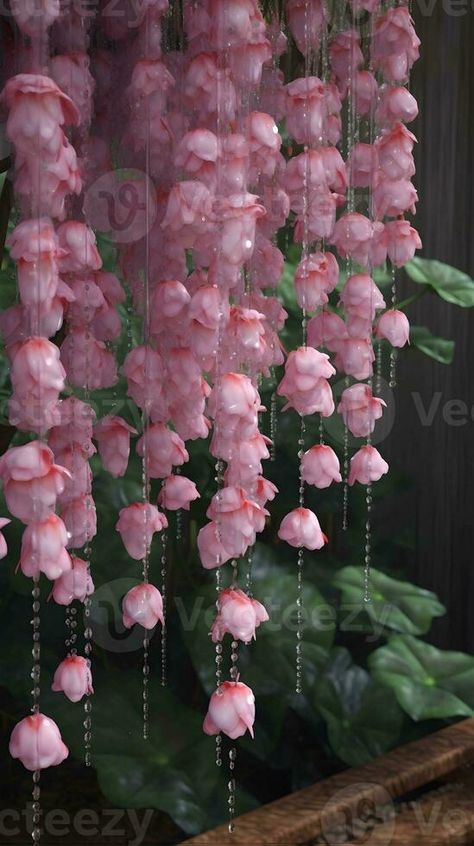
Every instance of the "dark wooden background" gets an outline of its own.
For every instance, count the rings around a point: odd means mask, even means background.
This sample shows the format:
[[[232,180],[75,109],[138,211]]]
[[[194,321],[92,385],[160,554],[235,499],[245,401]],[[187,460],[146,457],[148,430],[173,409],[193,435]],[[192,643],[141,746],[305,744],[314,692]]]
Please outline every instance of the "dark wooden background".
[[[428,294],[410,308],[409,315],[414,323],[428,326],[433,333],[456,341],[455,363],[448,368],[417,353],[404,354],[399,365],[395,426],[383,450],[388,460],[401,466],[415,482],[413,490],[400,498],[394,517],[398,523],[415,524],[416,550],[407,559],[410,563],[410,580],[436,591],[449,610],[447,617],[436,622],[431,640],[445,648],[474,651],[474,311],[454,307]],[[448,13],[449,3],[437,0],[432,14],[423,13],[424,3],[414,0],[413,9],[417,30],[422,40],[422,56],[414,71],[412,89],[420,104],[420,116],[413,128],[419,140],[416,181],[420,196],[416,223],[424,243],[423,255],[450,263],[474,275],[474,13],[468,0],[463,14],[457,17]],[[448,425],[443,416],[443,409],[452,399],[466,403],[468,413],[458,426]],[[442,394],[432,425],[422,425],[412,392],[418,392],[424,407],[428,409],[437,392]]]

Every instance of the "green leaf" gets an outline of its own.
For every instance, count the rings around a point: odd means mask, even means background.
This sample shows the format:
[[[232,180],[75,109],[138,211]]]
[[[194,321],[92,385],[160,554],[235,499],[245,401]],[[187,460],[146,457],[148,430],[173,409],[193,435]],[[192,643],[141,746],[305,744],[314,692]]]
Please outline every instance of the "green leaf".
[[[364,589],[364,573],[361,567],[348,566],[337,572],[332,583],[342,591],[342,606],[353,606],[368,614],[374,632],[389,629],[405,634],[419,635],[428,633],[434,618],[442,616],[446,611],[434,593],[409,583],[394,579],[375,569],[371,569],[371,602],[367,603],[363,601]]]
[[[413,259],[405,265],[405,269],[410,278],[418,284],[427,285],[431,287],[435,293],[448,302],[465,308],[474,307],[474,280],[467,274],[451,266],[439,261],[424,259],[418,257]]]
[[[384,753],[398,741],[402,722],[402,713],[394,695],[390,690],[373,681],[367,671],[353,663],[350,653],[345,648],[338,648],[333,651],[331,663],[318,684],[315,702],[317,708],[325,720],[330,744],[337,756],[350,766],[359,766]]]
[[[455,344],[454,341],[433,336],[427,328],[422,326],[414,326],[412,325],[410,329],[410,341],[411,345],[430,357],[443,364],[451,364],[453,360]]]
[[[411,636],[396,635],[391,638],[386,646],[381,647],[369,657],[369,665],[375,679],[393,689],[400,705],[413,720],[452,718],[458,716],[474,716],[474,658],[464,653],[440,650]]]

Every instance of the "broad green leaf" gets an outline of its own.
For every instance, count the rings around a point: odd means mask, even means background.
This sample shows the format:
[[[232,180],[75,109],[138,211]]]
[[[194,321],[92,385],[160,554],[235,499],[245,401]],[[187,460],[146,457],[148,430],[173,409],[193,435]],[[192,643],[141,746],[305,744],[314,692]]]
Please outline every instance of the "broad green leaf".
[[[337,571],[332,583],[342,591],[342,607],[351,606],[369,616],[374,634],[389,629],[405,634],[420,635],[428,632],[434,618],[442,616],[446,610],[434,593],[416,586],[410,583],[394,579],[375,569],[371,569],[371,602],[367,603],[363,601],[364,589],[364,573],[361,567],[350,566]]]
[[[458,716],[474,716],[474,658],[464,653],[440,650],[413,637],[397,635],[392,637],[387,644],[374,652],[369,658],[369,665],[375,679],[393,689],[400,705],[414,720],[452,718]]]
[[[429,286],[441,297],[448,302],[465,308],[474,307],[474,280],[467,274],[443,262],[416,257],[405,265],[405,269],[410,278],[416,283]]]
[[[410,341],[411,345],[428,356],[443,364],[451,364],[453,360],[455,344],[454,341],[433,336],[427,328],[422,326],[412,326],[410,328]]]
[[[371,679],[367,671],[353,663],[350,653],[345,648],[338,648],[333,651],[331,662],[318,684],[315,699],[315,706],[325,720],[331,747],[341,760],[351,766],[363,765],[373,758],[383,754],[397,742],[402,724],[402,713],[394,695],[391,691]]]

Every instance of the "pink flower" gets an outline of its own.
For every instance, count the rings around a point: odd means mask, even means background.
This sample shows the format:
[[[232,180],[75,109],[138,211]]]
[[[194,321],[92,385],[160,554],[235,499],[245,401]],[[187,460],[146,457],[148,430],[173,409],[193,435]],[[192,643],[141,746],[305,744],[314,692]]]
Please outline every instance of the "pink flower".
[[[180,466],[189,460],[189,456],[183,441],[177,433],[168,428],[162,423],[155,423],[147,428],[139,440],[136,447],[138,455],[143,457],[146,450],[149,474],[153,478],[164,478],[172,474],[172,466]]]
[[[84,329],[73,329],[66,337],[61,346],[61,359],[66,371],[69,382],[74,386],[91,390],[113,386],[117,380],[117,368],[114,354],[109,350],[104,343],[95,339],[91,332]]]
[[[191,176],[196,178],[211,188],[215,185],[216,175],[216,164],[218,157],[218,141],[216,135],[208,129],[199,128],[186,133],[179,142],[174,159],[176,167],[182,169]]]
[[[199,554],[202,565],[205,569],[213,569],[220,566],[230,560],[232,554],[225,549],[220,539],[220,533],[217,525],[213,520],[201,528],[198,533],[197,542]]]
[[[10,448],[0,459],[0,477],[4,482],[4,493],[8,509],[12,515],[26,523],[47,517],[55,508],[58,495],[63,492],[66,480],[71,476],[66,469],[54,463],[53,453],[47,446],[37,440],[23,446]]]
[[[265,517],[269,514],[266,510],[250,499],[243,488],[236,486],[226,486],[215,494],[206,513],[209,519],[218,525],[220,540],[225,549],[233,556],[243,555],[249,546],[255,542],[256,533],[262,531],[265,525]]]
[[[54,580],[58,578],[64,573],[70,570],[72,566],[71,559],[66,549],[69,539],[65,524],[56,514],[52,514],[41,520],[29,523],[23,533],[21,549],[20,566],[24,575],[37,578],[42,571],[49,579]]]
[[[269,617],[264,607],[261,603],[245,594],[241,589],[229,588],[219,592],[218,605],[218,613],[212,625],[211,636],[214,643],[221,641],[226,633],[230,633],[233,639],[248,643],[256,637],[255,630],[262,622],[268,621]]]
[[[212,196],[208,188],[202,182],[196,181],[183,181],[176,184],[170,192],[165,216],[161,224],[162,228],[168,229],[174,239],[177,239],[182,246],[188,248],[193,248],[197,239],[206,233],[209,227],[212,213]]]
[[[0,559],[3,559],[7,555],[8,551],[7,544],[3,535],[3,532],[0,531]],[[0,530],[2,529],[11,522],[8,518],[4,518],[0,517]]]
[[[58,397],[59,393],[64,389],[66,373],[60,361],[59,350],[52,342],[42,337],[31,337],[16,347],[13,357],[11,371],[12,386],[17,396],[28,395],[38,397],[41,393],[41,398]]]
[[[366,379],[373,374],[373,369],[372,365],[375,358],[371,341],[366,338],[361,339],[350,337],[339,342],[337,349],[337,354],[334,362],[338,370],[352,376],[357,379]]]
[[[9,111],[6,130],[8,137],[17,150],[29,155],[52,157],[57,156],[63,142],[63,133],[60,127],[65,124],[69,125],[78,123],[79,115],[75,106],[50,77],[36,74],[19,74],[9,79],[0,96],[0,100],[4,103]]]
[[[26,306],[37,306],[53,299],[59,284],[57,261],[58,253],[58,247],[57,238],[50,218],[43,217],[30,220],[25,220],[14,228],[6,242],[10,247],[10,254],[17,264],[18,285],[22,304]]]
[[[286,86],[287,98],[286,124],[289,135],[293,137],[298,144],[312,144],[323,141],[324,124],[327,113],[324,84],[318,77],[303,77],[293,81]]]
[[[34,771],[44,769],[51,766],[57,766],[69,756],[69,750],[62,741],[58,726],[53,720],[40,713],[35,713],[21,720],[13,729],[10,740],[9,751],[11,756],[20,760],[27,770]]]
[[[165,333],[168,325],[172,325],[175,332],[177,324],[172,322],[178,320],[183,323],[184,328],[186,325],[186,309],[191,299],[190,295],[182,283],[174,280],[161,281],[153,290],[150,307],[151,316],[150,323],[150,330],[154,335],[164,331]]]
[[[362,188],[372,186],[373,181],[378,165],[378,159],[377,157],[378,147],[372,144],[362,143],[355,143],[352,147],[346,166],[348,174],[349,181],[352,186]]]
[[[302,477],[306,483],[313,485],[320,489],[328,488],[332,482],[342,482],[339,460],[333,449],[326,445],[321,444],[313,447],[305,452],[301,461],[301,467]]]
[[[76,497],[61,508],[61,515],[70,536],[68,544],[68,547],[73,549],[82,547],[96,535],[97,531],[97,517],[95,505],[93,498],[89,495]]]
[[[339,267],[335,256],[329,252],[317,252],[301,260],[296,270],[294,283],[297,300],[300,307],[308,311],[313,311],[328,302],[328,294],[333,291],[337,284],[339,277]]]
[[[387,339],[393,347],[402,347],[409,343],[410,327],[408,319],[403,312],[395,309],[392,309],[385,312],[380,318],[377,325],[376,333],[377,337]]]
[[[74,556],[71,556],[72,569],[65,572],[55,581],[51,595],[56,603],[61,605],[68,606],[76,599],[84,603],[85,598],[94,592],[94,587],[87,563],[83,560]]]
[[[286,7],[288,19],[288,25],[299,50],[305,56],[310,48],[317,49],[319,45],[319,40],[322,27],[325,21],[325,10],[322,0],[315,0],[309,5],[303,0],[288,0]]]
[[[286,542],[290,545],[297,548],[305,548],[309,550],[321,549],[328,540],[322,531],[318,520],[315,514],[309,509],[300,507],[292,511],[283,518],[278,533],[278,537]]]
[[[375,421],[381,417],[383,412],[383,407],[387,405],[382,399],[373,397],[371,389],[367,384],[355,384],[344,390],[337,411],[342,414],[345,423],[352,434],[356,437],[366,437],[373,432],[375,425]]]
[[[122,603],[123,615],[123,623],[126,628],[130,628],[135,624],[142,626],[148,630],[152,630],[160,621],[163,626],[164,622],[162,596],[156,587],[149,583],[142,583],[128,591],[124,598]]]
[[[332,312],[324,310],[309,320],[307,329],[308,331],[308,344],[316,348],[325,347],[331,351],[336,351],[340,341],[344,340],[347,336],[347,330],[346,325],[340,316]]]
[[[356,317],[366,321],[371,324],[375,317],[376,311],[385,308],[385,302],[380,291],[371,277],[367,274],[360,273],[350,276],[347,280],[341,293],[340,301],[343,305],[345,310],[350,317]]]
[[[92,229],[85,224],[74,220],[61,223],[57,230],[57,234],[60,251],[58,259],[60,273],[74,272],[74,273],[99,270],[103,264],[96,246],[96,239]]]
[[[388,464],[381,456],[377,449],[370,445],[366,445],[359,449],[357,453],[351,458],[348,484],[352,485],[356,482],[367,485],[377,481],[388,472]]]
[[[340,32],[331,40],[329,48],[329,55],[331,68],[335,76],[339,88],[342,94],[345,94],[350,80],[357,70],[364,63],[364,59],[360,44],[360,36],[356,30],[352,29],[346,31]]]
[[[199,493],[194,482],[184,476],[178,475],[170,475],[165,479],[157,500],[161,506],[168,510],[190,509],[190,503],[200,497]]]
[[[163,385],[165,376],[164,367],[161,356],[151,346],[139,346],[133,348],[126,356],[123,367],[123,372],[127,380],[129,395],[140,408],[148,411],[155,416],[155,411],[163,406]]]
[[[247,128],[251,168],[251,183],[255,183],[261,174],[268,177],[273,177],[280,155],[280,149],[282,141],[278,128],[272,116],[263,112],[250,112],[247,121]]]
[[[342,258],[351,258],[364,267],[368,265],[370,247],[373,233],[372,225],[369,219],[363,215],[358,213],[345,213],[337,222],[335,226],[332,240]]]
[[[356,111],[359,115],[363,116],[369,114],[373,106],[377,102],[378,87],[377,82],[373,74],[367,70],[357,70],[354,76],[354,95]]]
[[[59,0],[42,0],[37,6],[31,6],[18,0],[13,0],[11,7],[11,12],[21,32],[33,39],[44,38],[46,33],[49,28],[60,15],[61,9]]]
[[[51,60],[51,75],[60,88],[72,99],[79,111],[81,125],[89,126],[91,118],[92,99],[95,83],[89,69],[89,58],[86,53],[75,52],[67,55],[56,55]]]
[[[277,389],[278,395],[287,397],[288,402],[286,408],[292,407],[302,416],[319,412],[324,416],[330,416],[334,410],[334,406],[331,389],[327,380],[336,371],[330,363],[328,355],[320,352],[311,347],[301,347],[289,353],[285,366],[285,374]]]
[[[120,510],[119,517],[115,528],[120,534],[129,555],[136,560],[143,559],[150,547],[154,533],[168,527],[167,517],[159,511],[157,507],[149,503],[136,502]]]
[[[380,98],[375,113],[375,119],[378,125],[383,126],[390,126],[399,120],[405,123],[410,123],[418,116],[418,107],[416,99],[406,87],[401,87],[383,86],[380,92]]]
[[[130,434],[137,434],[137,431],[126,422],[123,418],[111,415],[107,415],[100,420],[94,427],[94,436],[98,444],[100,457],[104,468],[116,478],[125,475],[127,469],[130,449]]]
[[[53,680],[52,689],[55,692],[63,692],[70,701],[77,702],[81,700],[83,696],[93,693],[90,663],[86,658],[76,655],[72,655],[63,660],[56,669]]]
[[[221,229],[219,236],[219,242],[220,257],[224,262],[228,261],[232,265],[239,265],[249,260],[253,253],[255,242],[255,235],[256,221],[266,214],[264,206],[258,202],[257,196],[249,193],[233,194],[226,198],[219,198],[214,205],[214,211],[220,221]]]
[[[231,485],[239,485],[243,486],[247,489],[249,484],[253,483],[256,479],[258,475],[262,473],[262,466],[261,461],[270,457],[267,445],[271,443],[269,439],[257,432],[250,438],[240,442],[235,445],[230,458],[225,476],[226,484]]]
[[[374,210],[376,218],[380,220],[387,216],[395,217],[405,212],[410,211],[413,215],[416,210],[416,203],[418,200],[418,194],[413,184],[407,179],[391,179],[382,176],[375,186],[373,194]]]
[[[422,243],[417,230],[413,228],[407,220],[395,220],[385,223],[385,229],[387,234],[388,248],[388,254],[391,262],[398,267],[402,266],[413,258],[416,250],[421,249]]]
[[[415,166],[413,156],[413,147],[416,141],[416,137],[407,129],[403,123],[397,122],[392,128],[383,130],[375,142],[380,167],[389,178],[394,179],[409,179],[415,174]]]
[[[246,685],[240,682],[232,682],[226,681],[211,695],[208,711],[203,724],[203,730],[208,735],[215,735],[222,732],[233,740],[244,735],[248,729],[253,739],[253,726],[255,718],[255,700],[252,690]]]
[[[406,79],[413,64],[419,57],[419,51],[420,41],[415,32],[412,19],[407,6],[398,6],[387,10],[385,14],[376,18],[374,26],[374,32],[372,40],[371,55],[375,69],[382,71],[386,80],[402,81]]]

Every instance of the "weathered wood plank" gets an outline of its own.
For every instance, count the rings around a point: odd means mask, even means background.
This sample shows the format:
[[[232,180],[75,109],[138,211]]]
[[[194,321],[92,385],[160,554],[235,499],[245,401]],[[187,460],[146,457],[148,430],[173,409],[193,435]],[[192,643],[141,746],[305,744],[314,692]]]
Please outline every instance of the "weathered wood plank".
[[[295,846],[310,841],[321,833],[323,824],[325,832],[339,825],[343,816],[354,811],[363,802],[382,807],[389,798],[399,797],[474,761],[474,719],[468,719],[416,742],[401,747],[361,768],[351,769],[236,818],[235,832],[230,836],[225,825],[185,841],[190,846],[221,846],[226,843],[233,846]]]

